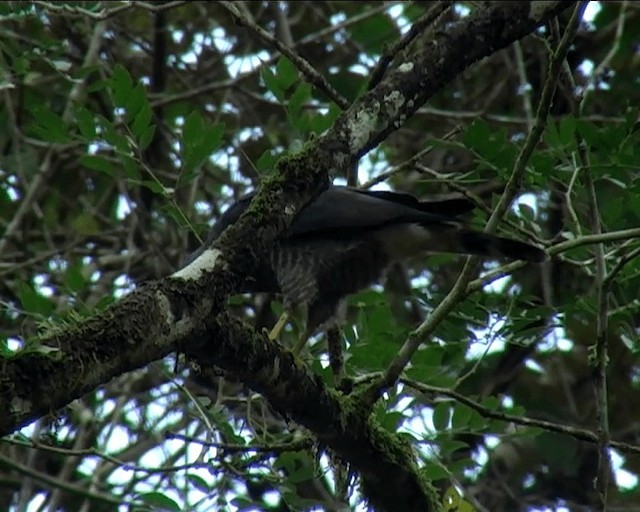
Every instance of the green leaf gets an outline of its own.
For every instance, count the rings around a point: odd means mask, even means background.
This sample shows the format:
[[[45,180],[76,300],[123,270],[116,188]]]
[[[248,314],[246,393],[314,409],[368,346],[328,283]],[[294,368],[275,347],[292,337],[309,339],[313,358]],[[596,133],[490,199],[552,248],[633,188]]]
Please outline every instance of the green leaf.
[[[101,116],[99,118],[101,128],[102,128],[104,136],[104,140],[119,151],[122,152],[126,152],[130,151],[130,146],[129,142],[125,136],[117,132],[112,122]]]
[[[143,102],[143,103],[135,116],[131,125],[131,129],[134,135],[138,140],[142,135],[148,128],[152,118],[152,110],[148,102]]]
[[[335,73],[329,74],[327,78],[330,84],[344,97],[350,102],[353,101],[366,91],[368,81],[366,77],[359,73],[344,68],[339,70]],[[328,101],[328,99],[322,91],[317,90],[314,94],[324,102]]]
[[[470,430],[475,431],[479,431],[487,427],[489,420],[485,418],[478,412],[474,410],[471,410],[471,415],[467,423]]]
[[[440,402],[434,409],[432,419],[434,426],[437,431],[444,431],[448,429],[451,416],[451,408],[449,402]]]
[[[284,94],[275,75],[269,68],[265,66],[262,69],[260,74],[267,89],[274,94],[277,99],[282,102],[284,99]]]
[[[469,444],[463,441],[458,440],[454,439],[440,439],[438,442],[438,446],[442,455],[450,455],[457,451],[468,448]]]
[[[153,510],[158,510],[174,512],[180,512],[181,510],[180,506],[173,500],[164,494],[159,492],[150,492],[139,495],[138,498],[145,504],[151,506]]]
[[[319,113],[311,116],[310,118],[309,127],[310,131],[316,134],[320,134],[330,128],[341,112],[341,110],[335,103],[331,103],[329,107],[329,111],[325,114]]]
[[[288,482],[297,483],[307,481],[313,478],[313,462],[307,454],[300,452],[285,452],[278,456],[274,463],[274,468],[281,468],[286,472]]]
[[[290,110],[293,114],[297,114],[300,110],[304,103],[310,101],[312,88],[310,84],[304,82],[299,85],[291,96],[289,100],[288,106]]]
[[[82,212],[74,218],[71,224],[72,227],[77,233],[85,235],[93,235],[99,233],[100,229],[98,224],[94,216],[87,212]]]
[[[200,136],[204,128],[204,121],[202,117],[198,112],[194,110],[186,118],[182,129],[183,143],[186,147],[192,147],[196,145],[200,139]]]
[[[498,410],[501,404],[500,400],[497,397],[493,396],[488,396],[482,401],[482,405],[486,408],[494,411]]]
[[[127,122],[131,122],[145,105],[150,109],[143,84],[138,82],[132,89],[124,105],[126,112],[126,116]]]
[[[370,54],[378,54],[383,53],[385,42],[397,39],[400,35],[396,25],[389,16],[383,13],[379,13],[352,26],[349,30],[353,39],[362,46],[363,51]]]
[[[71,140],[68,132],[68,128],[65,124],[61,116],[51,110],[47,106],[37,103],[29,105],[29,109],[34,119],[34,130],[39,137],[46,141],[56,143],[66,143]]]
[[[255,164],[257,171],[262,174],[272,171],[275,167],[278,157],[273,149],[266,149],[263,153],[258,159]]]
[[[99,155],[83,155],[79,160],[82,165],[90,169],[96,170],[104,173],[110,176],[114,176],[114,170],[111,162],[104,157]]]
[[[52,312],[54,308],[54,305],[52,300],[40,294],[26,282],[18,282],[16,294],[20,302],[23,309],[28,313],[44,317],[48,317]]]
[[[113,295],[106,295],[101,298],[100,298],[96,304],[95,309],[97,312],[103,311],[114,302],[115,302],[115,299]]]
[[[427,479],[435,481],[448,478],[449,474],[445,468],[441,465],[437,463],[427,463],[421,472]]]
[[[239,511],[252,510],[260,510],[255,506],[260,504],[256,502],[257,501],[241,496],[237,496],[230,500],[230,504],[235,506]]]
[[[381,426],[390,432],[395,433],[399,425],[404,421],[405,417],[401,412],[388,410],[387,404],[379,402],[374,409],[375,417]]]
[[[575,121],[576,123],[576,128],[581,137],[583,138],[589,148],[596,149],[600,147],[602,143],[600,133],[600,129],[591,122],[587,121],[583,119],[579,119]]]
[[[129,184],[141,186],[147,188],[155,193],[164,197],[169,197],[172,193],[172,189],[168,189],[158,182],[154,180],[142,180],[130,179]]]
[[[111,87],[111,79],[98,79],[88,84],[86,89],[87,93],[101,92]],[[90,68],[82,68],[85,69],[92,69]],[[96,69],[101,69],[100,67]]]
[[[465,501],[454,486],[450,486],[445,492],[443,496],[442,512],[474,512],[475,509],[469,502]]]
[[[483,119],[476,119],[469,126],[462,137],[462,141],[465,146],[472,150],[490,159],[493,154],[497,153],[499,149],[494,136],[488,124]]]
[[[86,285],[86,281],[82,271],[83,267],[79,262],[74,264],[70,265],[64,274],[63,281],[67,290],[71,293],[75,293],[83,289]]]
[[[473,413],[472,409],[465,405],[460,403],[456,403],[453,408],[452,423],[452,428],[456,430],[461,430],[467,427]]]
[[[551,467],[556,471],[571,471],[575,463],[575,459],[577,451],[577,443],[575,439],[569,436],[557,433],[549,432],[544,432],[535,438],[536,445]]]
[[[225,128],[225,123],[217,123],[207,127],[203,136],[203,140],[201,144],[202,150],[205,154],[205,158],[209,156],[221,146]]]
[[[220,147],[224,133],[225,124],[219,123],[212,125],[206,124],[199,112],[193,111],[186,119],[183,128],[183,143],[182,147],[183,169],[183,173],[188,173],[195,169],[216,150]]]
[[[124,107],[130,99],[133,91],[133,81],[128,71],[121,64],[116,64],[114,67],[110,82],[111,88],[113,93],[114,103],[119,107]]]
[[[82,105],[78,105],[75,110],[75,116],[77,125],[81,135],[87,140],[90,141],[94,140],[96,136],[96,126],[94,117],[92,113]]]
[[[428,371],[435,367],[440,367],[445,352],[444,348],[437,345],[428,345],[421,348],[415,355],[412,360],[412,367],[418,368],[427,367]]]
[[[184,213],[178,207],[171,203],[168,203],[162,206],[162,211],[169,215],[178,226],[186,228],[190,228]]]
[[[139,150],[145,150],[149,146],[152,141],[155,134],[156,126],[154,125],[149,125],[146,129],[140,136],[139,141]]]
[[[205,479],[198,475],[194,473],[187,473],[186,477],[190,484],[194,486],[194,487],[202,492],[210,492],[211,486]]]
[[[298,71],[295,65],[286,57],[282,56],[276,65],[276,76],[279,87],[284,91],[290,88],[298,79]]]
[[[576,143],[575,134],[576,125],[575,120],[572,116],[566,116],[561,119],[559,123],[559,131],[558,129],[559,140],[562,145],[567,148],[574,147]]]
[[[576,147],[576,141],[574,135],[576,127],[576,123],[574,117],[567,117],[557,122],[550,121],[547,125],[545,130],[544,139],[545,143],[557,153],[563,153]]]
[[[122,164],[122,168],[126,177],[130,180],[140,180],[140,170],[137,162],[132,157],[127,154],[120,154],[119,156]]]

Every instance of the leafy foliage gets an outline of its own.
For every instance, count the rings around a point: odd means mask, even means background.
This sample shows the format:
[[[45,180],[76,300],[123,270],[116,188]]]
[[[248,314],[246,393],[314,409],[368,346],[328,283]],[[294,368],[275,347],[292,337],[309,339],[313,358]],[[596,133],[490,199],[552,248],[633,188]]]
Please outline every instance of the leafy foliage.
[[[16,359],[24,349],[59,358],[55,348],[33,345],[39,328],[73,325],[74,319],[101,310],[140,283],[170,275],[198,245],[206,229],[226,207],[273,171],[277,159],[330,128],[341,110],[295,63],[232,19],[224,3],[0,2],[1,118],[6,129],[0,135],[0,287],[2,294],[0,358]],[[637,421],[639,238],[638,42],[640,9],[604,1],[576,37],[539,143],[527,163],[518,201],[501,222],[500,232],[547,246],[554,257],[550,263],[504,274],[497,262],[485,262],[473,278],[487,280],[475,293],[466,294],[412,358],[401,379],[374,407],[370,420],[410,445],[423,475],[437,484],[444,510],[600,509],[603,486],[594,491],[593,480],[608,475],[606,502],[617,510],[636,510],[640,501]],[[363,497],[350,467],[231,375],[203,382],[178,354],[108,382],[60,412],[28,426],[0,443],[0,508],[7,510],[215,510],[364,509]],[[478,204],[468,223],[481,230],[510,178],[532,128],[551,53],[569,18],[562,16],[558,22],[483,61],[457,78],[360,162],[359,182],[386,177],[385,185],[417,195],[464,193]],[[375,64],[431,6],[426,2],[244,2],[244,14],[307,60],[348,102],[365,94]],[[346,381],[356,392],[387,369],[415,328],[441,303],[458,278],[462,260],[440,255],[391,271],[385,285],[351,296],[343,335]],[[277,298],[236,296],[228,307],[258,329],[274,324]],[[330,387],[340,380],[329,365],[323,336],[308,346],[307,364]],[[437,21],[445,28],[481,6],[457,3]],[[594,393],[602,363],[601,340],[605,337],[607,403]],[[597,450],[605,406],[610,460]],[[293,319],[280,341],[291,347],[303,328]]]

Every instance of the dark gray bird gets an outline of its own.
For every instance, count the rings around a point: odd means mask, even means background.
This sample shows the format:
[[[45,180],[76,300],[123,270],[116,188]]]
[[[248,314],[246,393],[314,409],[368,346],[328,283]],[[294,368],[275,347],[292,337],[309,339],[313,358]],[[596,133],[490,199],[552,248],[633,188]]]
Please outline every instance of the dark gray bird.
[[[308,305],[306,330],[302,343],[333,318],[342,299],[378,281],[392,263],[434,253],[454,253],[541,262],[546,259],[545,251],[524,242],[467,230],[457,221],[457,217],[473,208],[472,202],[462,198],[434,201],[421,201],[408,194],[383,191],[369,191],[337,186],[332,186],[300,212],[285,235],[277,241],[251,277],[247,278],[242,292],[282,293],[284,314],[269,336],[273,339],[277,337],[290,312],[298,305]],[[209,236],[209,241],[215,239],[246,210],[254,194],[248,194],[229,208],[214,226]]]

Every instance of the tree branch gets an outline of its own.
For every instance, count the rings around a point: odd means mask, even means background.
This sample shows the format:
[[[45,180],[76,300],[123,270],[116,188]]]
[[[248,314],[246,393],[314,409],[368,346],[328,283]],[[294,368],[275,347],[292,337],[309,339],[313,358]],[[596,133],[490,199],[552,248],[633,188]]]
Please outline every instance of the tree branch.
[[[345,110],[350,107],[350,102],[336,91],[322,75],[306,60],[288,46],[274,37],[265,30],[243,15],[233,2],[221,2],[221,5],[229,12],[236,22],[254,32],[258,37],[290,59],[295,66],[299,69],[308,80],[311,83],[324,93],[341,108]]]
[[[544,130],[545,122],[556,86],[561,67],[581,18],[579,14],[584,9],[584,5],[577,5],[571,21],[555,55],[551,62],[549,74],[543,90],[533,130],[529,134],[515,163],[514,168],[498,203],[485,228],[485,232],[494,232],[499,221],[504,215],[520,187],[527,163]],[[434,331],[453,309],[467,294],[468,285],[476,271],[478,258],[469,258],[452,289],[422,324],[411,333],[379,381],[371,387],[366,398],[371,406],[376,401],[382,392],[396,382],[419,347]],[[495,9],[501,17],[505,13],[495,5],[487,10]]]
[[[410,45],[404,61],[392,70],[377,86],[356,101],[325,134],[306,145],[302,152],[280,159],[274,176],[265,180],[247,212],[216,241],[206,246],[197,259],[173,276],[144,285],[105,310],[70,327],[62,327],[46,334],[31,348],[6,361],[0,383],[0,409],[10,412],[0,417],[0,434],[5,435],[41,416],[54,411],[119,374],[138,368],[181,348],[236,375],[247,385],[264,394],[279,411],[309,428],[325,444],[362,473],[363,490],[374,506],[386,510],[435,510],[436,497],[427,481],[419,474],[412,452],[400,438],[383,430],[362,409],[357,402],[325,388],[322,382],[294,365],[291,355],[222,313],[228,296],[238,290],[245,276],[254,269],[258,259],[294,218],[295,214],[327,186],[329,174],[335,174],[383,140],[458,73],[480,59],[522,37],[573,4],[569,2],[498,2],[475,12],[444,32],[436,32],[432,43]],[[52,356],[43,347],[54,348]]]

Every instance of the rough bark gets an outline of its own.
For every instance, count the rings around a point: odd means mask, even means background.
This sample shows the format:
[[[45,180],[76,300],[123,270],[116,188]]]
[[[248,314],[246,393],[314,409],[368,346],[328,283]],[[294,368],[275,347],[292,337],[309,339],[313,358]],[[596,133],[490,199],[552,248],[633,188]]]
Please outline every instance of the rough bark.
[[[416,40],[378,85],[355,102],[324,135],[308,143],[301,153],[280,160],[276,177],[266,180],[246,214],[182,273],[145,285],[103,311],[72,326],[63,326],[34,342],[34,349],[25,351],[5,363],[0,381],[0,409],[7,412],[0,418],[0,433],[4,436],[40,417],[53,412],[123,372],[139,368],[180,348],[200,357],[204,366],[214,365],[232,373],[265,396],[284,415],[306,426],[325,444],[361,474],[364,490],[373,507],[383,510],[436,510],[439,503],[429,483],[421,477],[410,449],[395,436],[384,431],[369,417],[359,414],[358,399],[341,395],[295,365],[289,353],[224,314],[225,299],[234,292],[261,254],[286,227],[302,207],[329,184],[329,176],[378,144],[457,74],[475,62],[522,38],[575,2],[496,2],[436,34],[428,43]],[[37,346],[52,347],[56,350],[47,353]]]

